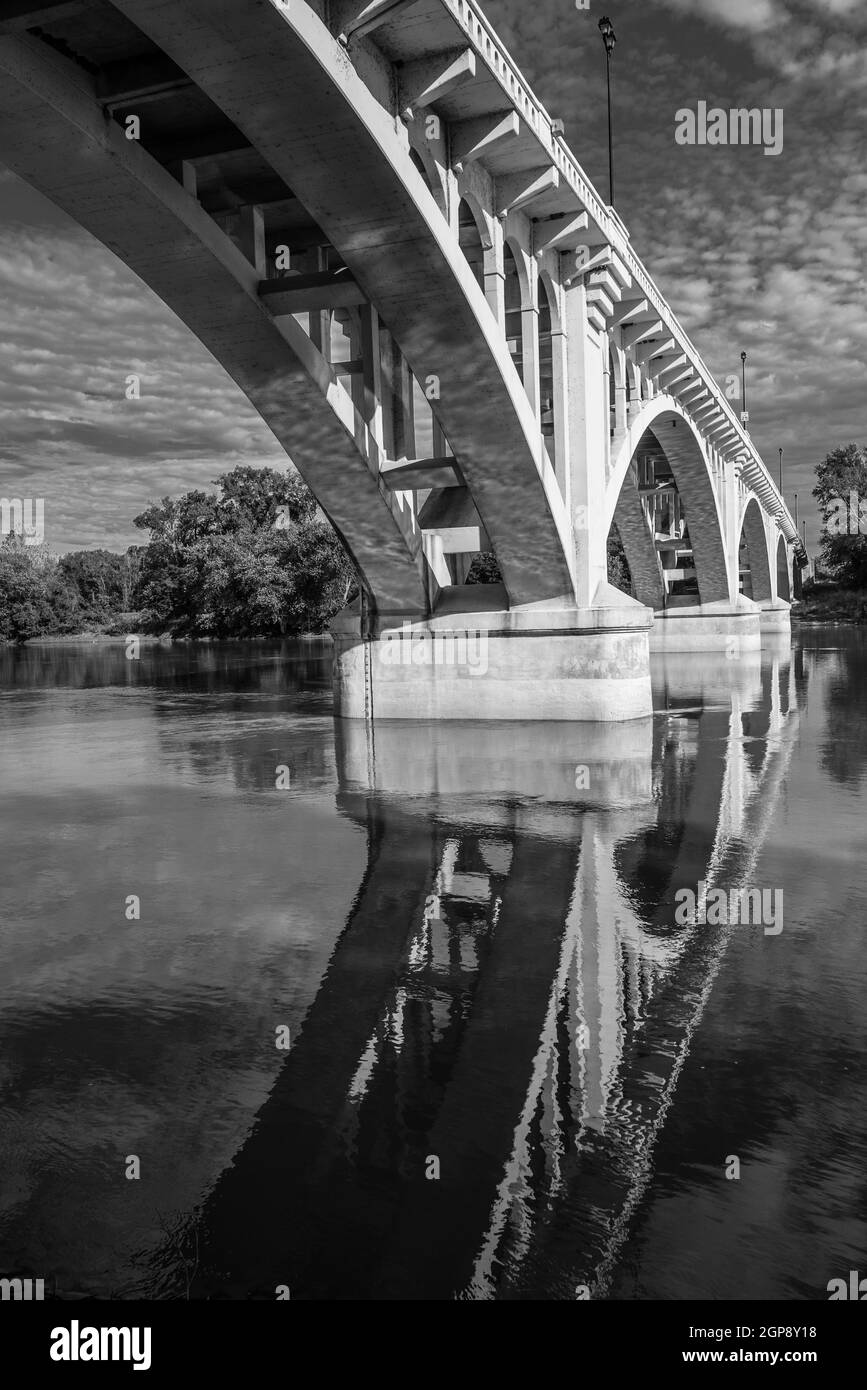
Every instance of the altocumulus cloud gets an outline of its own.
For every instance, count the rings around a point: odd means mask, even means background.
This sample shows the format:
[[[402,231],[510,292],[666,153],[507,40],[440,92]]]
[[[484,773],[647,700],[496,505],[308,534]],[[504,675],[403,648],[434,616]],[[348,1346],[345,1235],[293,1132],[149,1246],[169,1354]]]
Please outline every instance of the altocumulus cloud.
[[[4,496],[40,496],[46,499],[46,536],[54,550],[105,545],[118,549],[145,538],[130,522],[154,498],[208,485],[218,474],[240,463],[287,468],[287,457],[239,389],[181,322],[106,249],[4,171],[0,191],[7,217],[0,226],[0,490]],[[129,374],[140,376],[140,400],[126,400],[125,388]]]

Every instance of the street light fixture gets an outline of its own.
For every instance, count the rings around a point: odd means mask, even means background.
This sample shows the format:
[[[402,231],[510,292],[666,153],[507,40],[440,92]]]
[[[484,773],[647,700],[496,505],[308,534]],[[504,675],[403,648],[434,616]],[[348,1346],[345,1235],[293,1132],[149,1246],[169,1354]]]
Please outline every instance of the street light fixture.
[[[610,20],[606,15],[600,19],[598,26],[603,38],[606,54],[607,97],[608,121],[609,178],[610,206],[615,206],[612,126],[611,83],[610,61],[616,41],[616,34]]]
[[[742,373],[742,386],[743,408],[741,414],[741,421],[742,425],[747,426],[749,422],[749,414],[747,408],[745,380],[745,367],[747,355],[745,351],[741,351]]]

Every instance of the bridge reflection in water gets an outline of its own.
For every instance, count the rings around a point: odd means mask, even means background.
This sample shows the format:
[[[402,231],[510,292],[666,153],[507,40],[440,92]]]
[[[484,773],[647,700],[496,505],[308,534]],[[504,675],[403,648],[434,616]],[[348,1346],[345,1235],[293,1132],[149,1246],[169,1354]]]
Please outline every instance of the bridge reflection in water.
[[[355,903],[318,992],[253,1131],[199,1212],[193,1296],[274,1298],[277,1285],[288,1285],[293,1298],[573,1298],[580,1285],[604,1298],[652,1172],[654,1147],[733,931],[763,932],[761,926],[675,926],[675,890],[701,882],[730,889],[751,883],[794,747],[804,680],[788,647],[730,663],[716,655],[670,656],[657,664],[654,719],[627,725],[377,725],[373,743],[360,723],[337,724],[341,811],[367,827],[370,860]]]

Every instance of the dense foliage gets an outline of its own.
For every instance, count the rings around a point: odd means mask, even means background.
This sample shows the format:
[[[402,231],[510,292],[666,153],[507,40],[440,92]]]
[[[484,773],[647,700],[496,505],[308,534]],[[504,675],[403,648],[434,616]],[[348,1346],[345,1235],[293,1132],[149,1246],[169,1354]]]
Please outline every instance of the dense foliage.
[[[163,498],[133,520],[136,526],[150,534],[146,545],[132,546],[122,555],[105,550],[71,552],[56,560],[44,546],[30,546],[14,535],[0,543],[0,639],[21,643],[34,636],[95,630],[118,632],[136,630],[195,637],[237,637],[282,635],[322,630],[356,590],[354,573],[331,526],[322,516],[305,484],[296,475],[240,466],[216,480],[219,493],[192,491],[177,499]]]
[[[843,589],[858,589],[867,587],[867,452],[853,443],[831,451],[817,467],[813,495],[817,500],[822,518],[821,549],[822,569]]]

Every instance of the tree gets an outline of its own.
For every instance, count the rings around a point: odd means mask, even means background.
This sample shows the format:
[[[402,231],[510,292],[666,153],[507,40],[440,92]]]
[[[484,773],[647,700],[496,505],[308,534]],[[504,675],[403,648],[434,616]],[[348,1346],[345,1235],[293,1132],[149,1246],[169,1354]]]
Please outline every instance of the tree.
[[[58,562],[59,576],[77,600],[82,619],[91,622],[105,622],[118,614],[122,608],[124,589],[124,557],[104,549],[89,551],[67,552]]]
[[[631,573],[620,533],[616,523],[612,523],[607,540],[607,579],[610,584],[629,595],[634,596]]]
[[[52,631],[53,610],[52,603],[52,586],[53,574],[50,564],[46,563],[47,552],[42,546],[30,547],[18,536],[8,535],[0,546],[0,638],[16,643],[24,643],[30,638]]]
[[[821,554],[823,566],[842,587],[857,588],[867,586],[867,452],[853,443],[831,451],[816,469],[816,484],[812,491],[818,503],[823,522],[821,537]]]
[[[178,499],[165,498],[134,519],[136,525],[151,532],[149,544],[136,550],[140,568],[137,593],[148,629],[188,636],[262,636],[323,629],[356,587],[354,572],[333,529],[320,514],[313,496],[298,475],[242,466],[216,479],[219,495],[193,491]]]

